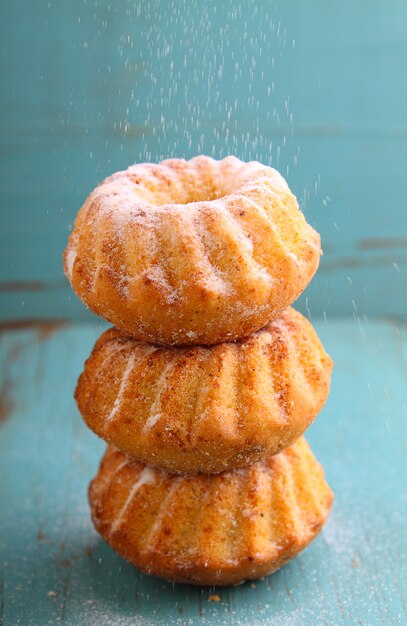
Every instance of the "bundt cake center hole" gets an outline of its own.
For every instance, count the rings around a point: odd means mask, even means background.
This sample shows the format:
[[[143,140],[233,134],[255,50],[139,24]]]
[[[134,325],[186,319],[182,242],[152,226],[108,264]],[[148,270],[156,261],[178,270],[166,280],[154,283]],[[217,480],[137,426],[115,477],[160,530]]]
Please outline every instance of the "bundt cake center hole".
[[[216,188],[200,187],[195,185],[188,188],[181,189],[173,189],[155,192],[152,198],[153,203],[157,206],[162,206],[171,203],[182,205],[186,205],[201,202],[209,202],[218,200],[224,197],[228,194],[228,190],[221,188]]]
[[[150,203],[157,207],[161,207],[168,204],[185,205],[202,202],[209,202],[218,200],[228,195],[228,191],[224,189],[220,190],[194,189],[186,189],[180,190],[176,189],[166,190],[157,189],[153,190],[147,189],[137,189],[138,197],[148,203]]]
[[[214,201],[223,198],[226,194],[225,190],[221,189],[197,189],[193,190],[188,199],[187,203],[199,202],[203,202]]]

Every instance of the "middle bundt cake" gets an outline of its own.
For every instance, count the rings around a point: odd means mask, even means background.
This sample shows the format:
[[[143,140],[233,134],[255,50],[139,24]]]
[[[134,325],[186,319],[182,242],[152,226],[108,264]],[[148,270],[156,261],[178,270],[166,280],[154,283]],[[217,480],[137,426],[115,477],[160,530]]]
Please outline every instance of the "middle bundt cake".
[[[217,472],[248,465],[278,452],[295,441],[311,423],[326,401],[329,391],[332,363],[310,323],[299,313],[290,307],[265,328],[242,341],[209,347],[167,348],[137,342],[115,329],[110,329],[99,338],[79,380],[75,395],[80,411],[89,427],[108,442],[142,462],[176,473]]]
[[[103,538],[121,555],[142,571],[174,581],[205,585],[222,585],[237,584],[247,579],[255,579],[275,571],[309,544],[318,533],[326,520],[333,498],[332,493],[324,478],[323,470],[316,461],[305,440],[301,438],[291,447],[261,463],[216,475],[175,476],[143,465],[111,447],[106,452],[97,475],[90,486],[89,495],[94,525]]]
[[[74,290],[88,307],[137,340],[162,344],[206,345],[239,339],[263,327],[296,299],[308,284],[317,269],[321,252],[319,235],[308,225],[285,181],[276,170],[256,162],[245,163],[232,156],[218,161],[209,157],[199,156],[189,161],[171,159],[158,164],[137,164],[106,179],[94,190],[80,210],[64,256],[65,272]]]

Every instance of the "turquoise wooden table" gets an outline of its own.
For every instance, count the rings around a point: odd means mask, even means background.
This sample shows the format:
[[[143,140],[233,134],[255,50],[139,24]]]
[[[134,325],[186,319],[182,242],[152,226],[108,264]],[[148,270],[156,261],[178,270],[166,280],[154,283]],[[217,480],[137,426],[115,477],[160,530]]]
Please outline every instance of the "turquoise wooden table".
[[[88,482],[95,472],[104,445],[84,427],[71,395],[78,375],[101,328],[95,325],[44,325],[3,331],[0,336],[0,363],[4,376],[1,392],[0,459],[1,503],[1,619],[4,626],[58,624],[96,626],[221,625],[338,626],[356,624],[407,624],[407,493],[407,405],[406,382],[407,358],[407,327],[387,321],[313,320],[328,350],[336,357],[332,393],[327,405],[309,431],[309,438],[318,459],[323,463],[336,498],[331,518],[319,538],[300,556],[271,577],[235,588],[211,590],[172,584],[139,573],[119,557],[97,536],[90,522],[86,493]],[[219,602],[208,601],[211,593],[221,596]]]

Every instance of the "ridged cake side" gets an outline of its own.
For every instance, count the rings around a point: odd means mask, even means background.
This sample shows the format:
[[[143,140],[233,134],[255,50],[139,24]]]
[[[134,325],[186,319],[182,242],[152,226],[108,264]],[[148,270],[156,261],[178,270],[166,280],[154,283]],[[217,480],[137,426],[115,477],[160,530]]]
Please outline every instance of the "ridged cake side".
[[[241,338],[262,327],[295,300],[307,285],[317,269],[320,256],[320,237],[307,223],[285,181],[275,170],[256,162],[245,163],[232,156],[219,161],[201,155],[189,161],[171,159],[158,164],[138,164],[105,180],[88,198],[79,213],[64,256],[65,272],[74,290],[87,306],[138,340],[162,344],[213,344]]]
[[[212,347],[166,348],[136,342],[115,329],[110,329],[99,338],[79,380],[75,395],[80,411],[89,427],[108,442],[143,462],[175,473],[202,472],[217,472],[247,465],[278,452],[295,441],[306,429],[320,410],[328,397],[332,364],[311,324],[299,313],[290,307],[264,329],[238,343],[227,343]]]
[[[291,447],[262,463],[217,475],[175,476],[140,464],[113,448],[108,448],[96,477],[91,483],[89,493],[93,521],[98,532],[116,551],[142,571],[174,581],[208,585],[224,585],[237,584],[247,579],[254,579],[275,571],[304,548],[318,534],[328,515],[333,496],[322,471],[303,437]]]

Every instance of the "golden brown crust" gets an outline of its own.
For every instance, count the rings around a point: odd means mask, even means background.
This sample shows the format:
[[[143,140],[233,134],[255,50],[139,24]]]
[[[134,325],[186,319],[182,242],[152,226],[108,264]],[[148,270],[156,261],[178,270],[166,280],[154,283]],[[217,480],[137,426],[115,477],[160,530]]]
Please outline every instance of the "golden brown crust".
[[[263,330],[238,343],[227,343],[212,347],[164,348],[136,342],[113,327],[99,338],[79,380],[75,395],[80,411],[89,427],[108,442],[144,463],[177,473],[218,472],[248,465],[278,452],[295,441],[306,429],[321,409],[328,396],[332,364],[311,324],[299,313],[290,307]]]
[[[111,447],[106,452],[97,475],[90,485],[89,495],[94,525],[103,538],[120,554],[144,572],[176,581],[205,585],[224,585],[237,584],[247,579],[254,579],[275,571],[309,544],[318,533],[326,520],[333,498],[332,493],[324,478],[323,471],[302,437],[291,447],[262,463],[258,463],[246,469],[235,470],[216,475],[176,476],[143,465]]]
[[[65,272],[74,290],[87,306],[122,330],[139,340],[159,344],[209,345],[241,338],[261,328],[296,299],[310,281],[318,266],[320,255],[320,236],[306,223],[295,198],[278,172],[257,162],[244,163],[234,157],[217,161],[201,155],[190,161],[171,159],[158,164],[138,164],[105,180],[88,198],[79,213],[64,256]]]

